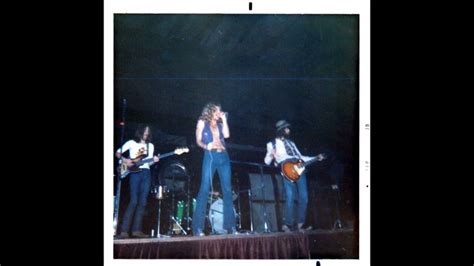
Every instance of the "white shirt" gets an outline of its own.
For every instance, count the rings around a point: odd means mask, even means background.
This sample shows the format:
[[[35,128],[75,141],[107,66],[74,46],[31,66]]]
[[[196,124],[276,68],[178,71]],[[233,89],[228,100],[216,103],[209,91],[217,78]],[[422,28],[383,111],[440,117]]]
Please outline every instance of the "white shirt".
[[[288,140],[287,140],[291,146],[292,145],[297,154],[298,155],[293,155],[291,156],[287,154],[284,143],[280,138],[276,138],[275,141],[275,147],[276,151],[275,156],[275,160],[278,164],[288,159],[296,158],[297,159],[301,158],[303,161],[307,161],[312,159],[316,157],[313,157],[303,156],[300,152],[296,146],[292,141]],[[273,159],[272,155],[273,149],[273,145],[271,141],[267,143],[267,152],[264,161],[266,165],[270,165]]]
[[[133,140],[129,140],[122,146],[122,150],[118,149],[117,152],[121,152],[122,154],[129,150],[130,155],[130,159],[132,159],[136,158],[138,153],[140,149],[144,148],[144,153],[147,154],[147,144],[149,149],[147,157],[143,158],[144,159],[153,158],[154,150],[154,145],[151,143],[145,144],[147,143],[138,143]],[[150,163],[146,163],[138,167],[141,168],[146,169],[150,169]]]

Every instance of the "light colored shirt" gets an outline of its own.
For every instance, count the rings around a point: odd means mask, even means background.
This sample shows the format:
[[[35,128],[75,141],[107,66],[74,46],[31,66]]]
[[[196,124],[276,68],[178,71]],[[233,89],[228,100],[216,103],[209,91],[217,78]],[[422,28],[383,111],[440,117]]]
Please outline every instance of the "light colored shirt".
[[[129,140],[122,146],[122,150],[118,149],[117,152],[126,153],[124,152],[129,151],[130,155],[130,159],[134,159],[136,158],[138,154],[140,149],[144,148],[144,154],[148,155],[142,159],[146,159],[153,158],[154,150],[154,145],[151,143],[145,144],[147,143],[138,143],[133,140]],[[150,169],[150,163],[146,163],[138,167],[141,168],[146,169]],[[147,152],[147,145],[149,149]]]
[[[307,161],[312,159],[316,157],[303,156],[298,149],[294,143],[290,140],[286,140],[290,146],[291,144],[293,148],[296,153],[296,155],[289,155],[286,151],[284,142],[279,138],[275,138],[275,150],[276,148],[275,158],[272,157],[272,153],[274,149],[273,146],[272,141],[268,142],[266,146],[267,146],[267,152],[264,161],[266,165],[270,165],[270,164],[274,158],[276,162],[276,163],[280,163],[286,160],[291,159],[297,159],[301,158],[303,161]]]

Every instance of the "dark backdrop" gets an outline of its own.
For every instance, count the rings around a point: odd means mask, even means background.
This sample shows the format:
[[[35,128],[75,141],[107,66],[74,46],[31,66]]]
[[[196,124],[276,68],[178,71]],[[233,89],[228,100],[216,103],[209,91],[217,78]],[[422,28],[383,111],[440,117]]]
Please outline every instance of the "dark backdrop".
[[[124,140],[131,138],[138,123],[149,123],[152,127],[157,151],[163,153],[184,145],[191,147],[191,153],[167,160],[180,160],[188,169],[192,177],[192,192],[194,197],[199,183],[202,151],[195,147],[194,131],[197,119],[205,103],[212,101],[221,103],[223,110],[229,112],[230,139],[229,152],[232,160],[263,163],[265,145],[274,135],[274,123],[280,119],[287,119],[292,125],[292,137],[303,154],[314,155],[323,151],[332,157],[322,164],[311,166],[308,171],[311,200],[320,204],[310,204],[308,222],[318,225],[318,213],[333,211],[334,206],[329,199],[332,194],[327,186],[335,182],[330,173],[330,168],[334,161],[341,163],[344,170],[339,182],[343,188],[342,205],[343,216],[350,220],[356,219],[358,211],[358,145],[359,23],[358,15],[137,15],[115,14],[114,20],[114,142],[117,149],[120,145],[120,123],[123,109],[122,100],[127,100]],[[153,176],[156,180],[161,167],[170,161],[164,160],[154,168]],[[241,167],[234,167],[235,171],[247,171]],[[319,227],[328,227],[319,220]],[[248,167],[249,172],[257,171]]]

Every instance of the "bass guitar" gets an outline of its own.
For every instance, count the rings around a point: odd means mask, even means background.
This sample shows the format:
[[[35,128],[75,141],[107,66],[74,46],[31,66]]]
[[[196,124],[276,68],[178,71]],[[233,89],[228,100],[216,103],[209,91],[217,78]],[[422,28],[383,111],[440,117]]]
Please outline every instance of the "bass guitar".
[[[137,158],[131,159],[134,165],[129,166],[123,161],[121,162],[120,171],[120,175],[121,179],[125,178],[128,174],[138,172],[142,171],[141,170],[140,166],[146,163],[152,162],[154,160],[153,158],[143,159],[146,155],[147,154],[142,154],[136,157]],[[163,158],[174,155],[181,155],[181,154],[189,152],[189,150],[186,146],[186,148],[178,148],[171,152],[159,155],[158,158]]]

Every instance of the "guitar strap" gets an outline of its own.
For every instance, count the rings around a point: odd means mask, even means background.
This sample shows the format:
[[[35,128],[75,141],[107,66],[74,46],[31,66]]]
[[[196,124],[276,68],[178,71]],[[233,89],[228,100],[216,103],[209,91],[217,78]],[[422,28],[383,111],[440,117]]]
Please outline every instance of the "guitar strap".
[[[273,148],[273,150],[276,150],[276,138],[275,138],[271,141]],[[275,167],[279,165],[276,161],[275,159],[274,161],[274,165]]]
[[[145,157],[143,158],[148,158],[149,156],[149,142],[147,142],[147,152]],[[150,164],[148,163],[149,168],[150,166]]]
[[[301,158],[301,157],[299,153],[297,152],[295,147],[292,141],[287,139],[284,140],[285,146],[285,147],[287,146],[291,152],[293,154],[288,154],[291,156],[297,156],[300,160]]]
[[[303,159],[301,157],[301,155],[297,150],[294,143],[295,142],[289,141],[290,146],[293,152],[293,153],[299,157],[299,159]]]
[[[289,140],[285,139],[284,142],[285,146],[288,146],[291,150],[291,151],[294,155],[298,156],[298,158],[302,160],[301,155],[296,149],[293,142]],[[276,150],[276,138],[271,141],[274,150]]]

